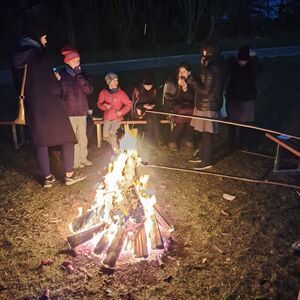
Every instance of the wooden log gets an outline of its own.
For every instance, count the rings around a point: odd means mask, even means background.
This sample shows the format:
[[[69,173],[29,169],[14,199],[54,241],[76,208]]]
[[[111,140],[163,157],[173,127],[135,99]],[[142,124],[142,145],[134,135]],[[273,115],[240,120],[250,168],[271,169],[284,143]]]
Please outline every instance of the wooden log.
[[[151,244],[151,248],[154,249],[164,249],[164,246],[162,237],[160,231],[155,215],[152,215],[151,218],[152,227],[150,232]]]
[[[104,229],[105,225],[106,224],[102,223],[89,228],[88,229],[83,231],[67,237],[67,240],[69,244],[72,249],[81,244],[93,238],[94,234],[100,232]]]
[[[125,229],[123,226],[119,226],[118,230],[112,242],[107,251],[105,259],[103,261],[103,265],[108,268],[114,268],[114,267],[122,249],[122,246],[124,242],[125,238]]]
[[[138,230],[135,236],[134,245],[134,252],[135,256],[139,258],[142,257],[146,258],[149,254],[148,253],[147,240],[145,228],[144,223]]]
[[[170,232],[174,230],[174,227],[170,219],[162,209],[159,204],[155,203],[153,207],[155,211],[155,213],[156,219],[161,226],[166,230],[170,231]]]
[[[76,217],[72,222],[72,228],[74,232],[81,230],[88,224],[89,224],[89,227],[96,225],[103,222],[102,221],[101,212],[102,208],[97,207],[93,209],[88,211],[80,216]]]
[[[105,232],[97,244],[93,252],[97,255],[99,255],[108,247],[109,243],[106,233]]]

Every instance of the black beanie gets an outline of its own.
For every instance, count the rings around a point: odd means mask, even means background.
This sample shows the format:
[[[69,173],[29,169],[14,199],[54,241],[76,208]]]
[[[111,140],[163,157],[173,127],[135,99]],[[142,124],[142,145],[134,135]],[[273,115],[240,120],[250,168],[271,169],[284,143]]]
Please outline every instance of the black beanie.
[[[238,56],[237,54],[238,60],[242,60],[247,61],[250,59],[250,46],[246,45],[247,46],[242,46],[238,51]]]
[[[144,74],[142,79],[142,83],[146,85],[153,85],[153,74],[152,72],[148,72]]]

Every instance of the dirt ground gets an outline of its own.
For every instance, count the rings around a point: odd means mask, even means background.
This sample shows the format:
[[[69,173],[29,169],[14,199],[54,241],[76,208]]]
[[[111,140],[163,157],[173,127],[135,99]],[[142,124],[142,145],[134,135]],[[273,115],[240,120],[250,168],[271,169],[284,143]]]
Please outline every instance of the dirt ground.
[[[173,241],[169,253],[164,256],[162,265],[155,261],[142,261],[132,264],[119,265],[112,275],[101,273],[98,259],[79,254],[75,256],[65,251],[68,232],[67,224],[77,215],[77,208],[81,206],[88,208],[93,199],[96,188],[101,179],[99,172],[106,166],[109,160],[106,151],[94,148],[90,149],[90,157],[94,163],[92,167],[86,168],[88,179],[78,184],[68,187],[59,182],[51,189],[45,190],[39,185],[37,168],[31,147],[27,145],[19,151],[12,151],[11,146],[1,146],[0,197],[0,299],[39,299],[45,289],[49,288],[51,299],[296,299],[300,286],[300,257],[294,254],[290,245],[299,238],[300,195],[293,189],[262,184],[255,184],[208,176],[147,168],[140,171],[150,173],[152,187],[155,188],[158,201],[172,219],[175,227],[172,237]],[[261,179],[272,166],[272,160],[239,152],[236,152],[220,159],[210,171]],[[183,149],[177,153],[171,153],[167,150],[144,146],[140,152],[142,159],[155,164],[162,164],[181,167],[191,167],[188,160],[192,153]],[[300,184],[299,175],[274,175],[270,173],[268,178],[289,183]],[[75,268],[71,275],[59,265],[66,259],[70,260]],[[53,170],[56,175],[62,174],[61,163],[52,157]],[[41,259],[49,258],[53,260],[53,265],[41,267]],[[224,192],[236,196],[236,200],[230,201],[223,199]]]

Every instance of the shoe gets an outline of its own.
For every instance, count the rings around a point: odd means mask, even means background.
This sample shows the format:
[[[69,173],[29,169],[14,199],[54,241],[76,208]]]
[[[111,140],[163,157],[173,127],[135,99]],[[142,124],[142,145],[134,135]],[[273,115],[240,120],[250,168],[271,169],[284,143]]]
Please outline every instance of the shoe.
[[[169,143],[169,150],[175,152],[178,150],[177,145],[176,143],[171,143],[173,142]]]
[[[56,180],[56,179],[51,173],[51,175],[45,178],[44,177],[43,186],[45,188],[51,188],[53,184]]]
[[[212,168],[212,165],[208,163],[203,162],[199,163],[196,167],[192,168],[195,170],[204,170]]]
[[[85,165],[83,164],[81,164],[77,166],[72,167],[75,169],[81,169],[85,167]]]
[[[73,175],[70,177],[65,177],[65,185],[72,185],[76,183],[85,179],[86,179],[87,175],[83,173],[79,173],[73,172]]]
[[[88,160],[84,161],[83,163],[80,163],[84,166],[91,166],[92,164],[92,162]]]

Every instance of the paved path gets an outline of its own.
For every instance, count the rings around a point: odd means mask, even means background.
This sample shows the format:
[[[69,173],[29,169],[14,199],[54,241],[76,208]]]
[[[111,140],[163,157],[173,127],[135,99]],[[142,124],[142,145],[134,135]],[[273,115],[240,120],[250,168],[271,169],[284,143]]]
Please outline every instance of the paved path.
[[[113,71],[116,72],[134,70],[157,68],[170,66],[175,65],[184,60],[188,61],[193,64],[199,62],[200,58],[199,54],[192,54],[190,55],[182,55],[163,57],[146,58],[142,59],[123,60],[107,62],[100,63],[84,64],[83,67],[88,74],[103,74],[109,71]],[[264,58],[268,57],[268,58],[284,56],[295,56],[300,55],[300,45],[296,46],[283,47],[269,48],[263,48],[257,49],[257,53],[259,57]],[[0,84],[7,84],[12,83],[12,76],[10,70],[0,71]],[[226,58],[236,54],[236,51],[225,51],[221,53],[224,55],[225,59]]]

